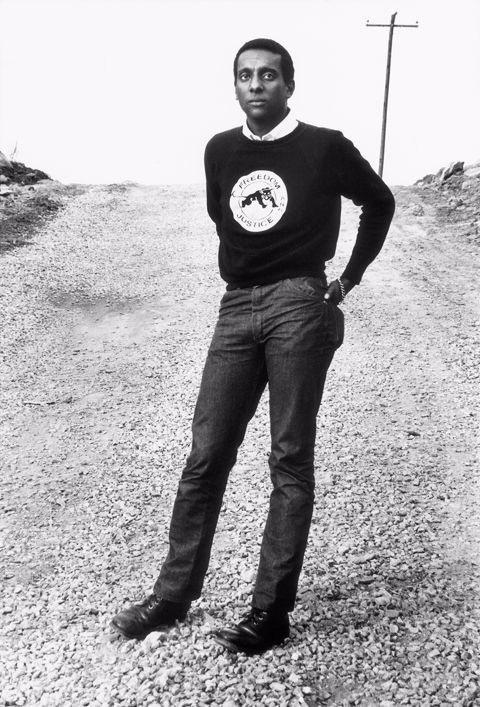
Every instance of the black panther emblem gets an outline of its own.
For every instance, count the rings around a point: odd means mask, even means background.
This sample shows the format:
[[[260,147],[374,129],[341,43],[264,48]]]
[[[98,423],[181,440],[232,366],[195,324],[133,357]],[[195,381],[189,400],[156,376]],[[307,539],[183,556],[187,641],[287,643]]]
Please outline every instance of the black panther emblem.
[[[266,208],[267,204],[266,202],[270,201],[274,208],[277,208],[277,204],[275,202],[274,196],[271,189],[266,187],[258,190],[250,194],[244,199],[242,200],[241,205],[242,207],[251,205],[255,200],[262,208]]]

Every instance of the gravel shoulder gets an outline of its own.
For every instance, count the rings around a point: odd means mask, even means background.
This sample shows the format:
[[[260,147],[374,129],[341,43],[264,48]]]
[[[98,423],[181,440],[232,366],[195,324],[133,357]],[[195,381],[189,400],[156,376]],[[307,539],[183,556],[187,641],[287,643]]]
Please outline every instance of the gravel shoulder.
[[[142,642],[124,642],[109,631],[110,617],[121,607],[149,592],[165,552],[169,519],[179,475],[190,447],[190,423],[204,359],[223,286],[217,274],[215,232],[205,213],[202,187],[92,186],[65,196],[63,208],[34,232],[24,248],[7,247],[0,258],[0,353],[0,421],[2,578],[0,704],[33,706],[254,705],[472,706],[480,704],[479,622],[480,554],[478,439],[475,416],[479,375],[474,355],[478,336],[478,291],[474,290],[477,237],[430,189],[397,188],[397,214],[383,252],[345,302],[346,340],[333,363],[320,415],[316,462],[317,492],[315,515],[290,638],[281,648],[254,659],[226,654],[209,636],[213,628],[234,620],[248,606],[264,519],[270,484],[267,463],[269,436],[266,396],[252,422],[227,488],[204,594],[194,605],[187,622],[166,634],[155,633]],[[345,203],[340,248],[328,272],[335,277],[345,264],[355,233],[358,210]]]

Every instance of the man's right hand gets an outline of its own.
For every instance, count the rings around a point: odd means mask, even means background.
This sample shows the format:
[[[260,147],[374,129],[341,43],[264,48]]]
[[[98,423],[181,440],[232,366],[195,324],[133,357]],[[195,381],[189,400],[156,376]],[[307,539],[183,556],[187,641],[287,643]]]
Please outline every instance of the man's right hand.
[[[338,305],[342,300],[342,293],[340,285],[337,278],[331,282],[328,287],[327,291],[324,296],[324,300],[330,301],[334,304]],[[342,283],[346,294],[355,286],[351,281],[346,278],[341,278]]]

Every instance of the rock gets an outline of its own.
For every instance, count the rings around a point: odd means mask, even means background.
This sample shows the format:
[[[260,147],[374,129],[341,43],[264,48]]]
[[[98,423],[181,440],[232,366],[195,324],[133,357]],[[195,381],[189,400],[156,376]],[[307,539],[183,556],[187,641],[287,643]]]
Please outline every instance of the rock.
[[[378,594],[375,598],[375,602],[378,606],[382,606],[386,607],[390,605],[392,603],[393,599],[393,598],[388,592],[384,591],[384,592]]]
[[[372,575],[363,575],[358,577],[358,583],[365,585],[373,584],[376,580],[376,576]]]
[[[13,182],[24,185],[27,184],[32,184],[42,180],[48,180],[50,179],[46,173],[40,170],[27,167],[23,163],[12,161],[7,163],[0,164],[0,173],[7,177]]]
[[[453,162],[446,168],[442,170],[440,177],[440,181],[443,182],[445,181],[455,174],[463,172],[464,162],[459,161],[457,162]]]
[[[373,560],[377,558],[378,556],[378,552],[374,551],[370,551],[370,552],[365,553],[355,556],[353,559],[355,562],[360,564],[364,564]]]
[[[247,569],[245,569],[241,571],[240,576],[241,580],[246,583],[252,583],[255,578],[256,573],[255,570]]]
[[[165,638],[164,634],[160,632],[152,632],[146,637],[142,643],[142,647],[143,651],[148,653],[157,649],[164,642]]]
[[[0,184],[5,184],[9,183],[10,180],[9,179],[6,175],[2,174],[0,174]]]
[[[412,205],[412,206],[410,210],[410,213],[415,216],[423,216],[424,214],[424,210],[421,204]]]
[[[427,174],[422,178],[416,181],[415,183],[416,185],[423,184],[428,184],[435,180],[436,175],[432,174]]]
[[[387,609],[385,613],[388,618],[393,619],[398,618],[400,615],[400,611],[395,609]]]
[[[5,155],[0,151],[0,169],[3,168],[11,168],[11,163]]]

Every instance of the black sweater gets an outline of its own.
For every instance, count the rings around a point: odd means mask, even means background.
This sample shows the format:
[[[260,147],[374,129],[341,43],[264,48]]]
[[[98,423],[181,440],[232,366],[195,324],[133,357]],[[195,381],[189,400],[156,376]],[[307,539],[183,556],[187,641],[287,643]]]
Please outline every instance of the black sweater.
[[[342,195],[363,207],[356,242],[343,276],[358,284],[365,270],[378,254],[384,242],[394,211],[394,199],[388,188],[354,146],[341,132],[300,123],[292,133],[275,141],[252,141],[244,136],[240,127],[216,135],[208,142],[205,152],[205,163],[208,213],[215,223],[220,242],[219,249],[220,274],[230,287],[245,287],[270,283],[286,278],[308,275],[319,276],[324,270],[326,261],[334,256],[339,232]]]

